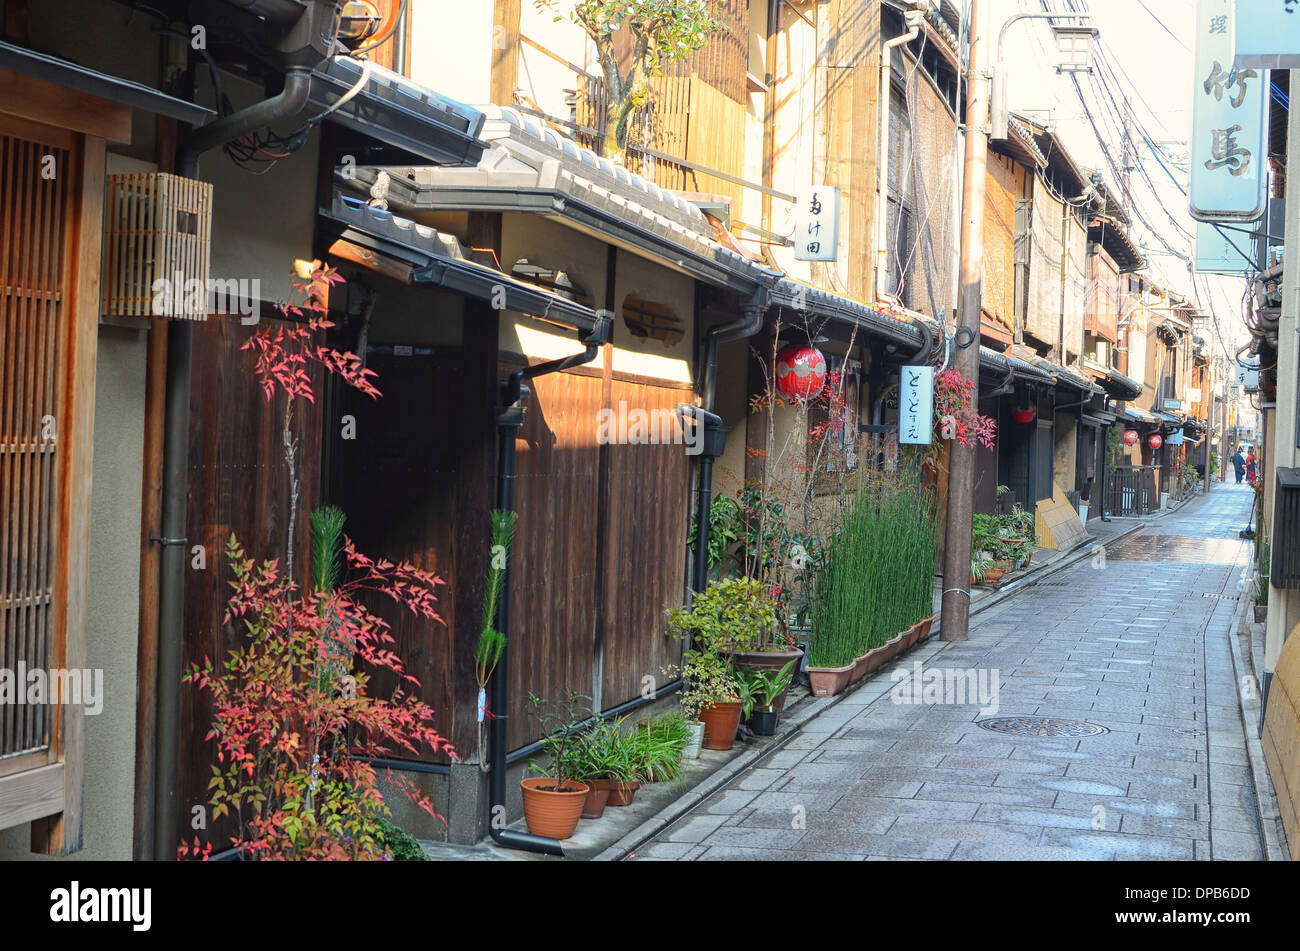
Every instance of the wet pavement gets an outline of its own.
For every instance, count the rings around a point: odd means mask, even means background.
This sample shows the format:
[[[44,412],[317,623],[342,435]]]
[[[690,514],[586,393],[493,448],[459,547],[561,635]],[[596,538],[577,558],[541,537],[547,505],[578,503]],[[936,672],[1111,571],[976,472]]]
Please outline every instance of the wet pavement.
[[[1247,486],[1226,485],[1056,573],[973,618],[970,641],[954,645],[930,641],[902,658],[809,723],[789,742],[628,857],[666,860],[971,859],[1131,860],[1136,859],[1254,860],[1264,857],[1228,638],[1238,608],[1236,582],[1251,550],[1236,534],[1247,522],[1253,495]]]

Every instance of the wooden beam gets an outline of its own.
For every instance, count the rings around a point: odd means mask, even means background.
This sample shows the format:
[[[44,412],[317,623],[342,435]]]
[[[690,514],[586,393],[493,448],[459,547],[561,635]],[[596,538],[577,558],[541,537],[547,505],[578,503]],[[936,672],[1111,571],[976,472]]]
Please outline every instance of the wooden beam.
[[[65,378],[63,434],[67,452],[62,473],[59,524],[63,538],[55,572],[63,610],[62,641],[61,657],[51,657],[51,667],[86,668],[89,578],[90,511],[97,346],[106,143],[102,137],[86,136],[78,152],[79,198],[74,226],[68,229],[68,259],[71,263],[68,282],[67,349],[68,371]],[[53,747],[64,764],[64,812],[32,824],[31,839],[32,851],[64,855],[82,848],[82,804],[84,753],[84,711],[80,706],[62,705],[55,720]]]
[[[65,768],[64,763],[55,763],[40,768],[23,771],[0,779],[0,830],[29,822],[38,823],[52,815],[64,812]]]
[[[329,247],[328,256],[365,267],[404,284],[410,283],[412,267],[343,239],[338,239]]]
[[[0,69],[0,102],[5,112],[34,121],[104,139],[119,144],[129,144],[132,138],[131,107],[82,92],[63,87],[5,69]]]
[[[494,0],[494,17],[492,35],[492,58],[490,84],[490,99],[496,105],[510,106],[514,104],[514,91],[518,83],[520,42],[521,0]]]

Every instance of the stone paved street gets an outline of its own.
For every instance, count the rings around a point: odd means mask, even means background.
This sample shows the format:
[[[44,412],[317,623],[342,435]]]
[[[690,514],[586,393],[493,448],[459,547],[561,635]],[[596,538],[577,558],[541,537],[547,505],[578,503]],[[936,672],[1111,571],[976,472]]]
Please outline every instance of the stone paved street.
[[[926,643],[894,664],[910,673],[901,690],[910,698],[918,660],[926,671],[974,668],[1001,683],[996,712],[977,703],[898,703],[890,695],[896,683],[887,669],[804,727],[792,740],[634,853],[637,859],[1116,859],[1259,859],[1263,857],[1228,637],[1238,605],[1236,584],[1251,548],[1236,535],[1248,522],[1252,494],[1247,486],[1226,485],[1115,543],[1101,560],[1099,550],[974,618],[968,643]],[[1105,728],[1099,735],[1039,736],[990,731],[978,721],[1019,716],[1047,717]]]

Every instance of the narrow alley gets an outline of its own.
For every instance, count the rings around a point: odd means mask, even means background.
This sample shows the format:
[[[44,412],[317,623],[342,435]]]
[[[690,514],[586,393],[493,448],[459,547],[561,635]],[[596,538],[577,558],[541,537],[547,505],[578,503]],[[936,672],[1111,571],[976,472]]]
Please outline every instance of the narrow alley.
[[[637,859],[889,859],[1096,860],[1100,859],[1259,860],[1263,854],[1228,641],[1238,606],[1237,580],[1251,550],[1237,535],[1250,519],[1250,487],[1225,484],[1172,513],[1061,571],[974,617],[968,643],[927,642],[808,724],[786,745],[632,855]],[[996,690],[996,710],[981,702],[910,704],[918,662],[924,670],[984,672]]]

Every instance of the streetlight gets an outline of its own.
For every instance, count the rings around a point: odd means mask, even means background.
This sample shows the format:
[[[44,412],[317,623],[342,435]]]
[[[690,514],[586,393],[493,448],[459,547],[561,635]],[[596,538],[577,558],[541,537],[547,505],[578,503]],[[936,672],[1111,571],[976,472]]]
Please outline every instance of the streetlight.
[[[999,30],[995,64],[992,75],[990,122],[990,140],[1004,140],[1008,138],[1009,112],[1007,105],[1006,69],[1002,53],[1004,39],[1010,26],[1020,19],[1077,20],[1081,22],[1069,24],[1048,23],[1057,43],[1058,60],[1057,72],[1091,72],[1095,41],[1099,33],[1087,15],[1054,13],[1020,13],[1007,19]]]

